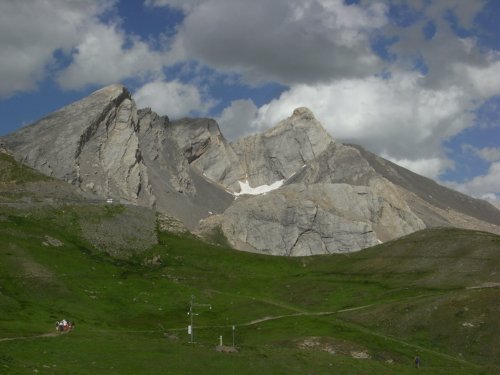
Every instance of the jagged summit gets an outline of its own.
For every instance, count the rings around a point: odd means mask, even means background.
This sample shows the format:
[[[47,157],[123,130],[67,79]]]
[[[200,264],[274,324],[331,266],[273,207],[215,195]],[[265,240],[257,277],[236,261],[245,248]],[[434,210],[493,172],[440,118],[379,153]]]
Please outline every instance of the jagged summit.
[[[183,153],[181,138],[175,136],[175,126],[165,117],[161,117],[152,111],[139,111],[127,88],[118,83],[103,88],[31,125],[5,137],[6,146],[12,149],[16,159],[48,175],[64,180],[101,197],[113,197],[123,202],[155,208],[162,212],[179,218],[192,228],[210,212],[220,212],[231,202],[232,196],[197,174],[190,166]]]
[[[299,171],[305,165],[313,160],[324,151],[334,140],[323,127],[320,122],[315,119],[311,111],[304,107],[295,110],[292,115],[275,126],[259,134],[255,134],[241,139],[232,144],[235,151],[239,158],[243,168],[246,172],[247,179],[251,187],[270,185],[279,180],[288,179]]]
[[[34,123],[4,137],[7,147],[13,150],[21,161],[39,170],[48,175],[72,182],[79,181],[79,165],[78,158],[86,143],[93,138],[101,123],[105,123],[109,125],[115,121],[120,122],[135,110],[135,105],[131,99],[129,91],[122,85],[111,85],[95,92],[85,98],[66,106]]]
[[[129,92],[128,88],[123,85],[119,83],[114,83],[97,90],[90,94],[90,96],[97,95],[105,94],[108,95],[115,95],[115,96],[120,94],[123,92]]]
[[[178,218],[190,229],[204,232],[220,228],[231,244],[238,249],[291,256],[354,251],[433,226],[452,226],[500,233],[500,211],[484,201],[477,200],[438,185],[434,182],[396,166],[354,145],[345,145],[334,140],[310,110],[304,107],[296,108],[290,116],[262,133],[249,136],[232,143],[227,142],[214,119],[187,119],[171,122],[167,116],[159,116],[150,109],[139,110],[126,87],[115,83],[96,91],[87,97],[55,112],[27,127],[3,137],[4,144],[16,159],[46,174],[66,181],[89,193],[105,198],[112,197],[122,202],[154,208],[161,213]]]
[[[128,88],[121,84],[115,83],[104,87],[93,92],[89,96],[69,105],[77,105],[82,102],[102,102],[100,103],[110,102],[108,103],[114,102],[117,104],[123,100],[126,99],[132,100],[132,96]]]
[[[333,140],[331,136],[317,119],[311,110],[306,107],[298,107],[293,111],[292,115],[279,122],[278,124],[262,133],[263,136],[272,137],[279,135],[286,132],[300,133],[304,133],[305,136],[315,142],[317,138],[326,137],[329,141]],[[254,136],[258,136],[261,134],[253,135]],[[250,136],[246,138],[253,137]]]
[[[313,113],[309,108],[305,107],[297,107],[293,112],[292,117],[298,117],[302,119],[309,120],[314,120],[315,118],[314,114]]]

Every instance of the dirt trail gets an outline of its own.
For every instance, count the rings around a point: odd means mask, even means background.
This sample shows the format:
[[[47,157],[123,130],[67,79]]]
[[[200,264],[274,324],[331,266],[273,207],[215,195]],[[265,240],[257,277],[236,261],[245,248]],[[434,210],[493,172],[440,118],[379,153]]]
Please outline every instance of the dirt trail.
[[[438,356],[454,361],[474,366],[478,366],[476,364],[457,357],[434,350],[404,341],[398,338],[392,337],[359,325],[351,323],[353,327],[367,334],[373,335],[384,338],[386,340],[390,340],[407,347],[411,347],[421,352],[425,352],[432,353]],[[268,321],[276,320],[284,318],[304,316],[325,316],[345,312],[358,310],[368,308],[377,304],[370,304],[367,305],[344,309],[333,311],[309,313],[305,312],[276,316],[266,317],[237,325],[235,326],[249,326]],[[424,296],[415,296],[414,298],[420,298]]]
[[[51,337],[57,337],[64,334],[68,333],[69,331],[65,332],[55,332],[42,334],[38,335],[28,336],[10,337],[6,338],[0,338],[0,342],[9,341],[24,340],[35,339]]]
[[[367,334],[373,335],[399,343],[399,344],[407,347],[411,347],[421,352],[426,352],[434,354],[450,360],[474,366],[478,366],[476,364],[457,357],[424,347],[410,343],[394,337],[377,332],[365,327],[360,326],[356,324],[349,323],[355,328]],[[290,318],[304,316],[325,316],[345,312],[358,310],[368,308],[376,304],[367,305],[344,309],[334,311],[318,312],[303,312],[274,316],[270,316],[257,319],[244,323],[234,325],[236,327],[245,327],[255,325],[263,322],[287,318]],[[68,330],[67,332],[55,332],[36,335],[5,338],[0,338],[0,342],[20,340],[25,340],[52,337],[58,337],[69,332]],[[180,328],[166,329],[151,331],[130,331],[133,332],[178,332],[186,330],[186,327]],[[218,326],[197,326],[196,329],[219,328],[228,328],[234,326],[232,325],[220,325]],[[130,332],[128,331],[118,331],[121,332]]]
[[[367,308],[373,306],[374,304],[367,305],[350,308],[333,311],[319,312],[302,312],[291,314],[282,315],[276,316],[266,317],[258,319],[245,323],[240,324],[240,326],[248,326],[253,325],[267,321],[276,320],[284,318],[292,317],[307,316],[324,316],[331,315],[344,312],[353,311]]]
[[[500,283],[492,282],[486,282],[484,283],[476,286],[466,287],[466,289],[477,289],[494,288],[498,288],[500,287]]]

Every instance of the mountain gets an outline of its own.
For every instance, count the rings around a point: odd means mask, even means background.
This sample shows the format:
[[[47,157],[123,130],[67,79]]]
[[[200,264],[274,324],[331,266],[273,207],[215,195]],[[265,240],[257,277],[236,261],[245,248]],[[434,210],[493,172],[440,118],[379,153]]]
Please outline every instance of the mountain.
[[[264,132],[229,143],[222,134],[216,122],[210,119],[185,119],[174,121],[159,116],[150,109],[138,109],[129,91],[121,85],[111,85],[18,131],[5,136],[2,142],[17,160],[50,176],[67,181],[85,192],[105,198],[112,197],[123,203],[147,207],[180,220],[192,231],[207,237],[220,231],[236,249],[270,254],[294,256],[355,251],[397,238],[425,228],[444,226],[479,230],[500,233],[500,211],[487,202],[474,199],[439,185],[433,181],[402,168],[355,145],[343,144],[331,137],[307,108],[297,108],[290,117]]]
[[[168,118],[158,116],[150,110],[138,110],[128,90],[120,85],[112,85],[97,91],[85,98],[62,109],[4,138],[5,145],[19,161],[38,170],[47,175],[64,180],[98,196],[116,198],[125,203],[155,208],[159,211],[181,219],[192,229],[209,212],[222,212],[232,201],[233,197],[217,185],[202,176],[197,169],[191,166],[186,153],[189,147],[183,142],[197,131],[202,133],[213,124],[213,120],[198,120],[184,133],[182,123],[170,123]]]

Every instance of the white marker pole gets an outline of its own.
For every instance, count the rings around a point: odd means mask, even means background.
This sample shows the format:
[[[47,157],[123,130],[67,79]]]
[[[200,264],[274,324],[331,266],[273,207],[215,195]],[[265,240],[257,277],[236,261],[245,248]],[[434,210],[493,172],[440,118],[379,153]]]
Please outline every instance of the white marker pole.
[[[194,312],[194,307],[197,306],[209,307],[210,311],[213,307],[209,304],[199,304],[194,302],[195,298],[192,294],[191,298],[188,315],[190,316],[190,324],[188,328],[188,333],[190,336],[190,343],[194,343],[194,315],[200,315]]]

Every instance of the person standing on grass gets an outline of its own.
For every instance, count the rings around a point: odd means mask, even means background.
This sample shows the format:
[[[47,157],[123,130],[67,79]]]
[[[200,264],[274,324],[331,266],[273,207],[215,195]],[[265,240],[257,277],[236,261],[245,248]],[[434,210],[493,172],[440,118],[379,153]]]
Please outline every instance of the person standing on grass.
[[[415,367],[418,368],[420,367],[420,358],[418,354],[417,354],[415,358]]]

